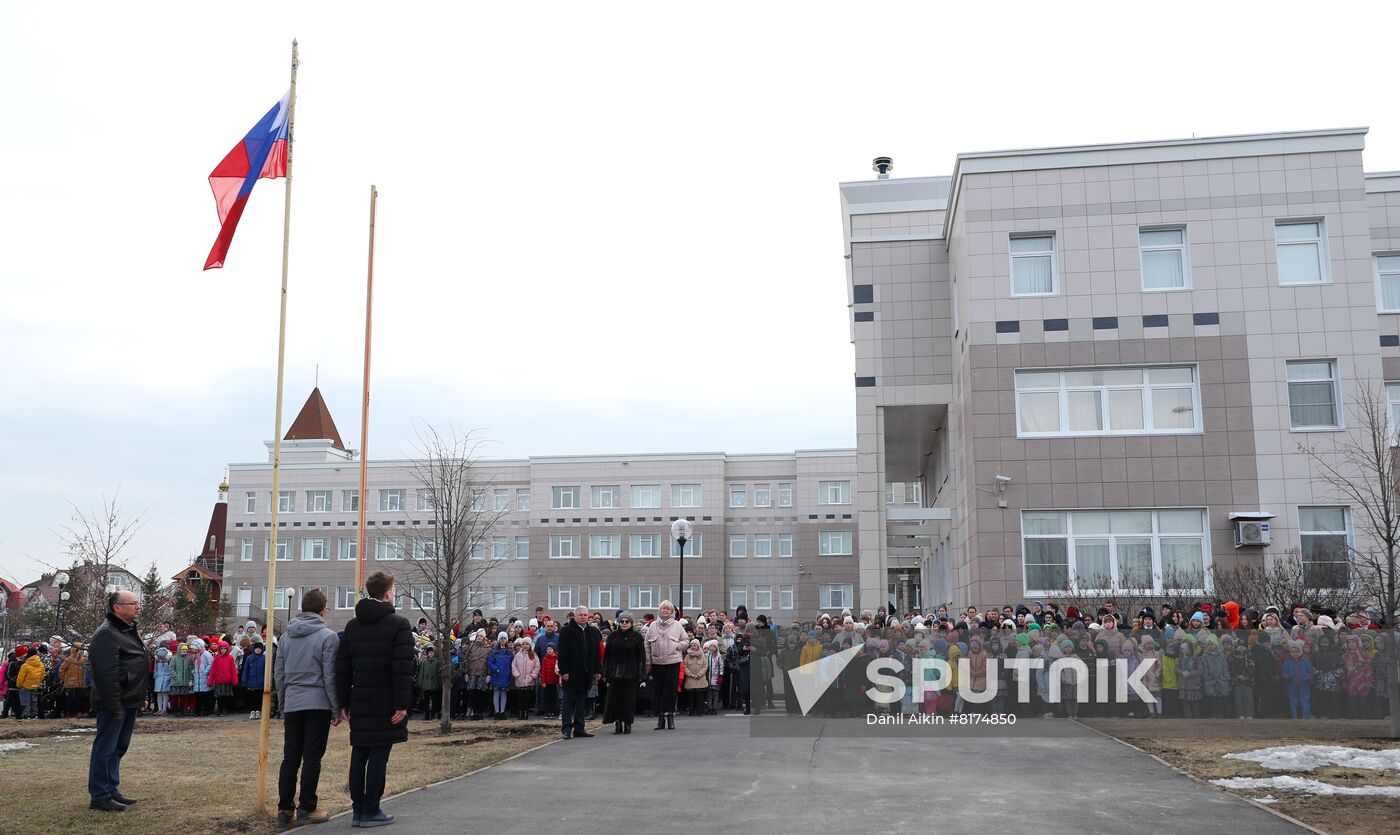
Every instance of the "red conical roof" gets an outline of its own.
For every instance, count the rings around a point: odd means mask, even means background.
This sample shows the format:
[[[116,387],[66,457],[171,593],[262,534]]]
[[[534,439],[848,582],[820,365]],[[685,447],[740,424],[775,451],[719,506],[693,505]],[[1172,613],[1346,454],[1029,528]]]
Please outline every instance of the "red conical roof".
[[[285,436],[283,440],[331,440],[335,448],[345,449],[336,427],[318,387],[315,387]]]

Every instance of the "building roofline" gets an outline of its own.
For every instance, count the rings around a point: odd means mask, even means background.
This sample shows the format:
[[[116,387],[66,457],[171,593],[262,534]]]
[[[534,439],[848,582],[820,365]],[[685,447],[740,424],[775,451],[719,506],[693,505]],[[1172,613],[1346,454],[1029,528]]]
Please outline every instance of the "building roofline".
[[[1365,193],[1376,193],[1400,192],[1400,171],[1382,171],[1364,173],[1365,185]]]
[[[724,461],[747,462],[766,460],[793,460],[800,458],[856,454],[856,448],[821,448],[817,449],[798,449],[791,452],[765,453],[734,453],[712,452],[569,455],[535,456],[522,459],[479,459],[476,465],[482,468],[505,467],[526,467],[537,464],[636,463],[685,461]],[[282,469],[358,468],[358,461],[316,461],[312,462],[282,462]],[[366,463],[369,468],[389,468],[411,466],[417,463],[418,459],[371,459]],[[230,471],[244,472],[270,469],[270,462],[229,463]]]

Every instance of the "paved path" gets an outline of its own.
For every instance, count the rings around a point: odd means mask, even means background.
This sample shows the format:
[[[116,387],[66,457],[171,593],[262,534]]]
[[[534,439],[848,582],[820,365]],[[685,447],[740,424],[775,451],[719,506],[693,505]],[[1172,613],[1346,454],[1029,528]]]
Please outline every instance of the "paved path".
[[[674,732],[655,731],[640,716],[632,736],[613,736],[609,727],[595,738],[555,742],[474,775],[384,802],[385,810],[399,819],[388,832],[436,833],[600,831],[655,832],[661,822],[684,831],[745,831],[766,833],[893,832],[984,833],[1014,831],[1156,832],[1299,833],[1303,830],[1241,800],[1188,779],[1144,755],[1093,732],[1063,722],[1069,732],[1056,738],[975,736],[951,738],[851,735],[850,723],[827,722],[822,736],[750,737],[748,718],[727,716],[692,719],[681,716]],[[667,755],[678,756],[687,764],[661,783],[649,772]],[[351,830],[348,814],[314,829],[318,833]],[[673,799],[661,806],[646,798],[669,788]]]

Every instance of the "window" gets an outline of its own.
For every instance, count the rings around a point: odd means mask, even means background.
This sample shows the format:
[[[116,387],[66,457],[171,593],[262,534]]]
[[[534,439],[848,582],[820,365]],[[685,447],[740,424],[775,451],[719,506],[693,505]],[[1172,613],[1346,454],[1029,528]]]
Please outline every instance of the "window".
[[[754,608],[761,611],[768,611],[772,609],[772,585],[754,585]]]
[[[1351,540],[1347,507],[1299,507],[1299,521],[1304,579],[1306,587],[1321,589],[1350,587],[1348,554]]]
[[[1280,285],[1319,283],[1329,281],[1325,248],[1325,223],[1320,219],[1303,220],[1275,221],[1276,258]]]
[[[273,599],[273,606],[274,610],[281,610],[289,608],[291,600],[286,588],[278,588],[274,590]],[[264,603],[266,596],[264,592]]]
[[[484,604],[484,590],[479,586],[472,586],[467,587],[467,601],[466,606],[472,608],[482,608]]]
[[[1013,296],[1030,295],[1054,295],[1057,291],[1057,279],[1054,260],[1054,235],[1035,235],[1031,236],[1013,236],[1010,240],[1011,278],[1011,292]]]
[[[1186,233],[1183,227],[1170,228],[1141,229],[1139,233],[1142,286],[1145,291],[1183,289],[1190,286],[1189,265],[1186,242]]]
[[[278,539],[276,551],[277,555],[276,558],[280,561],[289,561],[291,558],[291,544],[290,540],[284,539]]]
[[[731,610],[736,609],[740,606],[747,607],[748,601],[747,586],[741,585],[731,585],[729,588],[729,607]]]
[[[632,609],[653,609],[658,607],[660,602],[660,585],[642,584],[628,586],[628,606]]]
[[[323,538],[308,538],[302,540],[302,554],[301,559],[304,561],[323,561],[328,559],[328,540]]]
[[[251,514],[256,512],[256,491],[245,491],[245,513]]]
[[[241,539],[240,557],[241,561],[252,561],[254,550],[254,543],[253,539],[247,538]]]
[[[576,605],[578,586],[550,586],[548,592],[548,608],[553,609],[573,609]]]
[[[489,498],[485,489],[474,489],[470,491],[469,502],[469,508],[471,512],[476,513],[486,512],[489,504],[488,499]]]
[[[410,598],[417,609],[427,611],[432,611],[435,607],[435,589],[430,585],[412,585],[410,588]]]
[[[1123,591],[1148,594],[1182,590],[1203,593],[1209,551],[1203,511],[1198,509],[1148,510],[1024,511],[1022,515],[1023,557],[1026,592],[1081,591]]]
[[[404,551],[404,545],[401,539],[387,537],[375,537],[375,561],[389,561],[402,559]]]
[[[785,584],[779,586],[779,608],[783,610],[790,610],[794,609],[794,590],[792,585]]]
[[[793,557],[793,535],[790,533],[780,533],[778,536],[778,557]]]
[[[702,584],[686,584],[682,601],[678,599],[678,587],[673,583],[669,588],[669,599],[679,604],[682,609],[689,611],[695,611],[700,609],[702,605]]]
[[[650,485],[632,485],[631,490],[631,507],[641,509],[661,507],[661,490],[660,485],[654,484]]]
[[[528,488],[517,488],[515,496],[515,506],[517,511],[529,511],[531,508],[531,495]]]
[[[820,481],[819,486],[819,504],[830,505],[850,504],[851,500],[850,494],[851,488],[851,481]]]
[[[608,485],[598,486],[591,486],[591,507],[597,509],[612,509],[620,507],[620,487],[616,485]]]
[[[887,482],[885,486],[885,504],[893,504],[895,500],[895,492],[893,483]]]
[[[510,510],[510,492],[508,488],[495,488],[493,492],[494,498],[494,510],[498,512],[505,512]]]
[[[357,538],[351,537],[343,537],[338,540],[338,557],[340,560],[353,561],[358,559],[358,542]]]
[[[1400,383],[1387,383],[1385,387],[1386,391],[1389,420],[1389,432],[1392,446],[1400,445]]]
[[[492,542],[492,560],[504,560],[508,559],[510,550],[508,540],[504,537],[493,537]]]
[[[771,488],[769,484],[754,484],[754,507],[763,508],[770,507],[772,503]]]
[[[507,595],[505,586],[491,586],[489,589],[489,608],[503,612],[506,608]]]
[[[405,491],[402,489],[393,489],[387,490],[381,489],[379,492],[379,510],[384,512],[401,511],[404,509],[404,495]]]
[[[1400,312],[1400,254],[1393,254],[1376,255],[1376,264],[1378,287],[1378,311],[1383,312]]]
[[[823,556],[852,555],[852,536],[851,531],[819,531],[819,554]]]
[[[342,512],[359,512],[359,494],[358,490],[344,490],[342,493]]]
[[[575,559],[579,557],[579,536],[550,535],[550,542],[549,559]]]
[[[770,535],[763,534],[753,536],[753,555],[757,558],[766,558],[772,556],[772,540]]]
[[[791,483],[781,483],[778,485],[779,503],[779,507],[791,507],[793,503],[793,493]]]
[[[701,503],[701,486],[697,484],[672,484],[671,489],[671,507],[678,508],[699,507]]]
[[[294,491],[279,491],[278,504],[278,513],[290,513],[294,512]]]
[[[732,558],[744,558],[748,556],[747,547],[747,537],[743,535],[731,535],[729,538],[729,548],[728,555]]]
[[[906,504],[911,504],[922,505],[922,482],[908,482],[904,484],[904,500]]]
[[[438,557],[438,544],[434,539],[424,538],[418,538],[413,541],[413,548],[412,552],[414,560],[436,560]]]
[[[654,534],[634,534],[630,536],[629,549],[629,556],[633,558],[655,558],[660,556],[660,535]]]
[[[691,539],[687,541],[685,548],[685,554],[686,558],[697,558],[702,556],[703,546],[703,533],[695,533]],[[679,544],[676,539],[668,537],[670,544],[670,557],[675,558],[680,556]]]
[[[419,488],[415,490],[415,510],[420,511],[430,511],[434,509],[435,505],[433,491],[429,488]]]
[[[479,541],[471,545],[469,556],[470,560],[485,560],[487,555],[487,543],[483,541]]]
[[[743,508],[747,506],[747,490],[746,485],[740,484],[729,485],[729,507],[734,508]]]
[[[1194,366],[1138,367],[1017,371],[1015,377],[1019,437],[1196,433],[1201,431],[1199,386]]]
[[[620,535],[589,535],[589,558],[617,558],[621,556]]]
[[[332,499],[332,492],[328,490],[306,492],[306,512],[311,513],[322,513],[331,511]]]
[[[819,608],[839,609],[851,607],[853,598],[853,584],[822,584],[819,588]]]
[[[529,536],[517,536],[515,540],[515,558],[518,560],[525,560],[529,559]]]
[[[576,486],[552,487],[552,509],[578,509],[580,488]]]
[[[529,606],[529,591],[528,586],[515,586],[513,589],[513,605],[516,610],[525,611]]]
[[[349,587],[337,587],[336,591],[335,606],[336,610],[349,610],[354,608],[358,600],[355,588]]]
[[[618,608],[621,597],[620,586],[616,585],[589,585],[588,590],[588,606],[592,609],[602,610]]]
[[[1338,428],[1340,423],[1337,407],[1337,386],[1335,362],[1330,360],[1292,361],[1287,363],[1287,373],[1290,419],[1292,429],[1327,428]]]

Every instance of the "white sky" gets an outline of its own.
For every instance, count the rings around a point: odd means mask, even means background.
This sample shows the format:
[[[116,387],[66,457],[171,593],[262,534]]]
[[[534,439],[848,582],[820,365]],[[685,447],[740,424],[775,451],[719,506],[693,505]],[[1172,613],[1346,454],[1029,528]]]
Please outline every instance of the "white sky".
[[[307,396],[316,373],[346,443],[357,446],[369,184],[380,186],[371,458],[409,453],[415,420],[483,430],[494,456],[712,450],[747,452],[854,446],[854,407],[837,182],[869,178],[872,156],[894,155],[897,177],[950,173],[956,152],[1369,124],[1367,170],[1400,169],[1394,4],[1211,4],[1180,5],[999,3],[951,14],[936,4],[730,3],[413,4],[306,3],[232,7],[201,4],[10,4],[0,35],[0,107],[7,174],[0,202],[0,381],[0,575],[25,583],[62,556],[56,533],[70,500],[89,508],[119,488],[124,507],[149,519],[130,554],[138,573],[153,559],[169,575],[198,548],[225,462],[262,460],[272,432],[283,181],[259,182],[222,271],[200,272],[218,227],[206,175],[286,89],[290,38],[301,39],[284,428]]]

